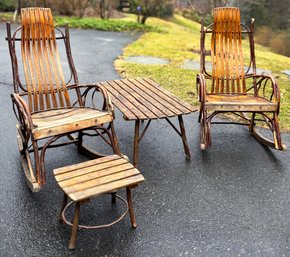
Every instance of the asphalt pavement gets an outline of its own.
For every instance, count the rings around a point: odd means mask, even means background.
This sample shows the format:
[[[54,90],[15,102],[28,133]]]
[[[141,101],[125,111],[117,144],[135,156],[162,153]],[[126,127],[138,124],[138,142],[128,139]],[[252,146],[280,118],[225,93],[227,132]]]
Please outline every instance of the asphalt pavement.
[[[139,153],[139,168],[147,180],[133,191],[135,212],[138,225],[136,229],[131,229],[129,217],[110,228],[92,231],[79,231],[76,251],[68,251],[68,241],[70,234],[70,228],[58,222],[58,214],[62,198],[62,193],[53,177],[52,172],[54,168],[83,161],[87,158],[79,155],[73,145],[48,151],[46,158],[47,184],[39,193],[30,193],[25,183],[16,141],[15,121],[9,94],[13,91],[10,61],[7,44],[4,39],[6,27],[2,24],[0,28],[0,122],[0,256],[111,256],[149,257],[202,256],[290,256],[290,151],[282,152],[269,149],[258,143],[249,133],[245,127],[231,125],[225,126],[212,126],[212,147],[205,152],[199,151],[199,129],[196,113],[185,116],[185,124],[192,160],[186,162],[181,139],[165,121],[154,121],[140,144]],[[71,29],[72,52],[81,83],[90,83],[119,78],[113,67],[113,61],[121,54],[124,47],[136,39],[139,35]],[[109,221],[123,209],[121,204],[112,207],[108,195],[92,201],[81,210],[81,223],[92,224]],[[122,152],[132,159],[134,123],[123,121],[122,115],[117,111],[115,125]],[[282,134],[283,141],[290,147],[290,134]]]

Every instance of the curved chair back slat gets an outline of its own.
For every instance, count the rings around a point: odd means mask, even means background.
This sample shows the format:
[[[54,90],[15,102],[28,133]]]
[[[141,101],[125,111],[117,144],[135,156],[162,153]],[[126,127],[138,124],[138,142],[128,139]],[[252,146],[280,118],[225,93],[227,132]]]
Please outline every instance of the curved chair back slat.
[[[55,31],[51,11],[49,8],[23,8],[21,11],[22,26],[21,45],[21,52],[26,83],[27,87],[29,107],[31,111],[37,111],[55,108],[67,107],[71,106],[69,94],[68,94],[56,41]]]
[[[239,93],[246,94],[245,76],[242,43],[242,37],[240,19],[240,12],[239,8],[228,7],[224,8],[214,8],[214,19],[211,43],[212,71],[212,80],[211,93],[230,93],[228,94]]]

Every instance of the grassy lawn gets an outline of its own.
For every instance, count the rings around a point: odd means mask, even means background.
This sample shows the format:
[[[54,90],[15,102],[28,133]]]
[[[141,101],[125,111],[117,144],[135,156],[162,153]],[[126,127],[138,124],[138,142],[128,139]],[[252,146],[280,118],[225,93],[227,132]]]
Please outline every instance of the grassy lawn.
[[[149,77],[155,80],[181,98],[193,105],[197,105],[198,103],[196,95],[195,80],[198,71],[187,70],[180,68],[185,60],[194,60],[199,61],[199,50],[200,26],[201,25],[176,14],[170,21],[166,21],[155,18],[148,18],[148,25],[160,27],[165,32],[161,33],[153,32],[148,32],[144,34],[136,41],[124,49],[123,57],[115,61],[116,70],[124,77],[131,77],[138,76]],[[290,131],[290,97],[289,86],[290,82],[287,75],[280,72],[290,68],[290,58],[273,53],[268,49],[256,44],[256,56],[257,68],[265,70],[271,70],[273,75],[278,77],[278,82],[281,92],[280,127],[285,131]],[[169,63],[165,65],[145,65],[126,62],[123,58],[128,56],[153,56],[168,59]]]

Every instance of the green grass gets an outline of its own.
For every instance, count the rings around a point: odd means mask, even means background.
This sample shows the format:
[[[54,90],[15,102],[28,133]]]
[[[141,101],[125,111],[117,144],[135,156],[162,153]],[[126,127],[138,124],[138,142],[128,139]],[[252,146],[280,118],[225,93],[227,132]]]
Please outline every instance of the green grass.
[[[166,33],[148,32],[144,34],[136,41],[124,49],[123,56],[153,56],[168,59],[169,63],[165,65],[143,65],[126,62],[124,58],[122,57],[115,61],[115,65],[121,76],[132,77],[138,76],[149,77],[157,81],[163,86],[184,100],[195,106],[198,104],[196,93],[195,80],[198,71],[185,70],[180,67],[186,59],[199,61],[199,54],[200,24],[189,20],[179,15],[175,15],[172,19],[167,21],[154,18],[149,18],[147,21],[148,25],[155,26],[166,29]],[[255,48],[256,52],[256,62],[259,69],[271,70],[273,75],[278,77],[278,83],[280,87],[281,93],[280,126],[283,131],[290,131],[290,93],[289,86],[290,82],[288,76],[282,73],[283,70],[290,69],[290,58],[274,53],[267,48],[256,44]]]
[[[0,12],[0,22],[12,21],[13,19],[13,13],[11,12]]]
[[[132,20],[116,19],[103,19],[91,17],[79,18],[73,17],[59,16],[55,16],[54,18],[55,26],[60,27],[64,26],[67,22],[70,25],[68,26],[73,28],[90,29],[108,31],[120,31],[118,32],[135,31],[137,32],[142,31],[152,31],[161,32],[161,29],[157,26],[144,25]]]

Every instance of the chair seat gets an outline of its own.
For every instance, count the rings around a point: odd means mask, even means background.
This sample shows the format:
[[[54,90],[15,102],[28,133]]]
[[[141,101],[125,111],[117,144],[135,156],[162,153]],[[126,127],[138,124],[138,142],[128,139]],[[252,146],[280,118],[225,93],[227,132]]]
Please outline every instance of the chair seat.
[[[38,113],[32,114],[32,120],[35,127],[31,129],[35,140],[62,134],[65,133],[72,132],[110,122],[113,120],[113,116],[111,112],[107,112],[101,111],[95,109],[87,108],[66,108],[62,109],[43,111]]]
[[[212,111],[229,111],[258,112],[264,111],[267,112],[272,112],[277,111],[277,103],[275,103],[271,102],[264,98],[260,97],[256,97],[252,95],[225,95],[218,94],[220,95],[207,95],[206,97],[206,101],[205,105],[207,110]]]

